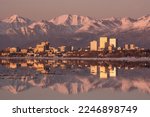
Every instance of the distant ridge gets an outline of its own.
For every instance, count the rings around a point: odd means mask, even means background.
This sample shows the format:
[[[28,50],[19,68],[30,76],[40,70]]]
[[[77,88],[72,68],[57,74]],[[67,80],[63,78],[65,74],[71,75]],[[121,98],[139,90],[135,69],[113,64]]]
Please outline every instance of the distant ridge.
[[[48,21],[44,20],[38,21],[33,21],[27,18],[22,17],[18,15],[12,15],[12,16],[0,21],[0,49],[10,46],[32,46],[33,44],[43,40],[48,40],[53,44],[56,46],[63,44],[70,44],[80,46],[87,46],[87,45],[90,40],[97,39],[101,36],[105,35],[110,36],[112,36],[118,38],[120,46],[124,43],[134,43],[139,45],[140,46],[148,48],[149,47],[150,39],[150,15],[146,15],[136,19],[130,18],[129,17],[119,18],[111,17],[113,18],[102,19],[98,20],[87,16],[74,15],[66,14],[67,15],[62,15],[54,18]],[[30,43],[33,42],[35,43]]]

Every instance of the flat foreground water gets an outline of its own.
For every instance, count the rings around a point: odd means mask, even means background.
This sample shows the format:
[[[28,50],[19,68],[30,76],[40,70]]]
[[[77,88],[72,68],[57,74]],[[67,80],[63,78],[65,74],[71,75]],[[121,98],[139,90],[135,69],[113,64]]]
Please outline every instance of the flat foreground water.
[[[150,99],[150,61],[115,61],[105,60],[107,61],[99,60],[49,60],[37,59],[39,60],[31,59],[0,59],[0,99],[135,99]]]

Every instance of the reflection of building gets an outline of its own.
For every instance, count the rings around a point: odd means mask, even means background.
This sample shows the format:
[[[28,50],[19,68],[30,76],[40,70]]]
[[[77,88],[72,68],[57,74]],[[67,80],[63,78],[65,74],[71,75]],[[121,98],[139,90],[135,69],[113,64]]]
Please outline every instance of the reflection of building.
[[[28,66],[26,62],[22,62],[24,63],[21,63],[21,67],[27,67]]]
[[[94,75],[98,75],[99,72],[99,77],[102,79],[107,79],[108,77],[112,78],[116,78],[117,74],[117,68],[112,66],[113,65],[109,65],[109,67],[107,66],[99,66],[99,70],[97,65],[91,65],[90,68],[90,74]]]
[[[108,45],[108,38],[106,37],[100,37],[100,48],[99,46],[100,50],[101,50],[105,49]]]
[[[91,65],[90,68],[90,73],[93,75],[97,75],[97,66],[96,65],[94,66]]]
[[[101,66],[99,67],[100,71],[100,78],[105,79],[109,78],[108,77],[108,75],[107,70],[105,66]]]
[[[1,60],[2,64],[6,64],[9,63],[9,60]]]
[[[38,63],[34,63],[34,67],[38,69],[43,69],[44,68],[44,64]]]
[[[117,68],[115,66],[114,68],[110,68],[109,71],[109,76],[113,78],[116,78],[117,74]]]
[[[16,69],[17,68],[17,64],[15,63],[10,63],[9,68]]]
[[[34,61],[32,60],[27,60],[27,64],[32,65],[34,64]]]
[[[47,73],[45,69],[45,68],[44,64],[40,63],[34,63],[34,68],[38,71],[42,73]]]
[[[97,41],[93,40],[95,41],[91,41],[90,44],[90,51],[97,51]]]

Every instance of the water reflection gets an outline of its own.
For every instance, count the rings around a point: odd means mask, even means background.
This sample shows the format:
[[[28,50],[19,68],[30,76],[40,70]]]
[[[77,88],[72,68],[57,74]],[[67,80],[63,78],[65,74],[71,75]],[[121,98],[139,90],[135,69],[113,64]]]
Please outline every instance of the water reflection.
[[[139,92],[143,92],[143,96],[145,93],[150,94],[150,77],[149,79],[150,73],[150,62],[138,62],[116,61],[112,61],[78,60],[42,60],[38,59],[36,60],[32,59],[26,60],[6,59],[4,60],[0,60],[0,89],[3,89],[15,94],[19,92],[23,92],[32,88],[32,87],[49,88],[54,91],[56,91],[65,94],[75,94],[88,92],[97,89],[102,88],[100,89],[109,88],[116,90],[128,92],[134,90],[138,90]]]

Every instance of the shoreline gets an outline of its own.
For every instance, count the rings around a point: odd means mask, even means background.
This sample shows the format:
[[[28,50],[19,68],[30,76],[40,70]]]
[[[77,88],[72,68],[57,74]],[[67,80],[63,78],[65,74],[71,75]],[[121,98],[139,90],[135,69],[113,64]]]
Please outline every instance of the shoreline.
[[[6,59],[4,60],[8,59],[9,60],[13,59],[16,60],[18,59],[19,60],[26,60],[24,59],[30,60],[34,59],[41,60],[39,59],[48,60],[92,60],[99,61],[97,60],[101,61],[99,60],[104,61],[134,61],[132,62],[137,61],[150,61],[150,57],[136,57],[138,58],[134,57],[127,57],[113,58],[88,58],[84,57],[86,58],[72,57],[0,57],[0,60]]]

